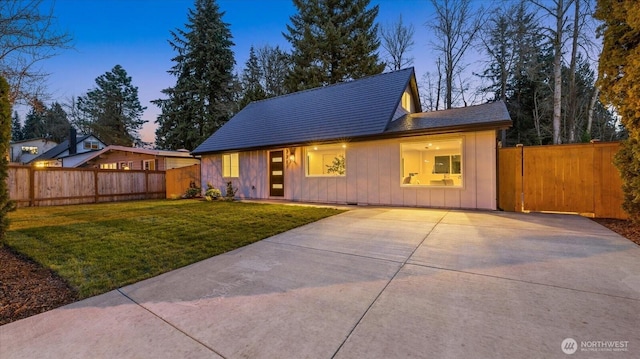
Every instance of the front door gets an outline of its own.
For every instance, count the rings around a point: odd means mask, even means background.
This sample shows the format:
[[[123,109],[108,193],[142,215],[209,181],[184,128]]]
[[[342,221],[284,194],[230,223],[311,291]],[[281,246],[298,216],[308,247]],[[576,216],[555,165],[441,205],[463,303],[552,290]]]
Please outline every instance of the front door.
[[[269,153],[269,176],[270,196],[284,197],[284,155],[283,151],[273,151]]]

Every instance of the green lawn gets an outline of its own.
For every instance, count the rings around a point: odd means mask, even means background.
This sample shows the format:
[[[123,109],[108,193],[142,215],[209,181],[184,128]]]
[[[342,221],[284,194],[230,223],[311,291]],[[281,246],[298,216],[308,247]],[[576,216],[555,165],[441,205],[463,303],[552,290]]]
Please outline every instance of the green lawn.
[[[106,292],[246,245],[302,225],[342,212],[337,209],[234,202],[212,202],[188,200],[156,200],[70,206],[21,208],[10,214],[11,225],[6,240],[7,245],[44,266],[52,269],[74,287],[82,298]]]

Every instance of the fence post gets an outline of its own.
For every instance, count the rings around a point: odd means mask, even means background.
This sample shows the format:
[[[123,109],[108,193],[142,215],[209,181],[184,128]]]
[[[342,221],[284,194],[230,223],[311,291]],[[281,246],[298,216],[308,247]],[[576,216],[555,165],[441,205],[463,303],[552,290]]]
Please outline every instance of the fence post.
[[[31,165],[28,170],[29,172],[29,207],[35,206],[35,172],[34,174],[35,168]]]
[[[94,193],[95,197],[94,198],[94,202],[97,203],[99,202],[99,186],[98,173],[98,169],[94,169],[93,171],[94,181]]]

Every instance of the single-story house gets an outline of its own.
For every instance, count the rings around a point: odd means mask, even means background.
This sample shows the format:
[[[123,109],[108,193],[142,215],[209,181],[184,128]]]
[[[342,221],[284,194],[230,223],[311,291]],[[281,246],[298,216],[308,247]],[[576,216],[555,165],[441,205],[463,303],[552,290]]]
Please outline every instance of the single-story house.
[[[77,164],[73,167],[88,168],[113,169],[140,170],[149,170],[164,171],[168,169],[178,168],[201,163],[199,159],[192,156],[187,150],[183,151],[167,151],[111,145],[93,153],[81,162]]]
[[[207,182],[223,189],[229,180],[238,189],[236,197],[250,199],[281,199],[293,201],[352,204],[487,209],[497,209],[497,166],[496,161],[497,131],[511,126],[512,122],[503,101],[443,111],[422,112],[413,68],[409,68],[250,103],[192,152],[201,156],[201,179],[203,187]]]
[[[93,134],[83,135],[77,135],[75,129],[71,129],[69,138],[58,145],[45,152],[34,159],[29,163],[37,167],[76,167],[77,164],[82,162],[94,152],[98,151],[108,146]]]
[[[9,152],[9,161],[12,162],[22,164],[27,164],[35,158],[58,145],[57,142],[41,138],[40,138],[11,142]]]

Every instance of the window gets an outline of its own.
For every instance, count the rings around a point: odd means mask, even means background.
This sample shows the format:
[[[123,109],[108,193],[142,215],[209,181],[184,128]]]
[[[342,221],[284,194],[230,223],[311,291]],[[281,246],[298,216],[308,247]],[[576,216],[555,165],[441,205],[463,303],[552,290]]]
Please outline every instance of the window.
[[[346,176],[346,144],[333,144],[331,145],[326,145],[310,146],[306,148],[306,176]]]
[[[115,163],[103,163],[105,164],[100,164],[100,169],[117,169],[117,164]]]
[[[239,153],[232,153],[230,154],[223,154],[223,177],[239,177]]]
[[[83,148],[86,150],[95,150],[99,149],[99,142],[94,140],[85,140],[83,144]]]
[[[401,184],[407,186],[448,186],[461,187],[463,184],[463,171],[462,138],[453,138],[455,139],[427,141],[401,144],[401,174],[402,172]]]
[[[156,170],[156,164],[155,160],[151,159],[153,160],[143,160],[143,170],[147,170],[154,171]]]
[[[401,104],[404,109],[409,112],[412,112],[411,101],[411,95],[407,92],[405,91],[402,96],[402,102]]]
[[[37,155],[38,153],[38,147],[34,146],[22,146],[21,149],[22,153],[25,154]]]
[[[133,168],[133,162],[131,161],[122,161],[118,163],[119,169],[126,170],[134,169]]]

